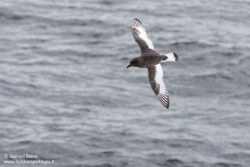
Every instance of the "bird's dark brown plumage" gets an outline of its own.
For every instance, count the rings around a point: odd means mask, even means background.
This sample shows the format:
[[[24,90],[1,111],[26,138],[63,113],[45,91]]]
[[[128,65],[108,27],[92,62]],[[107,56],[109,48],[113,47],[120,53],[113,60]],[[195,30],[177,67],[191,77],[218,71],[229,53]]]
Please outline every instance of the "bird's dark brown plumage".
[[[178,60],[178,56],[173,52],[170,53],[165,55],[162,55],[158,53],[154,50],[154,47],[152,42],[147,36],[145,27],[142,24],[139,19],[135,18],[133,21],[132,26],[132,34],[135,40],[139,46],[141,51],[141,55],[131,60],[129,65],[126,67],[128,68],[132,66],[142,68],[147,68],[148,70],[148,74],[149,82],[154,93],[157,97],[157,98],[165,108],[169,108],[169,97],[167,89],[163,81],[163,73],[160,62],[172,61],[176,61]]]

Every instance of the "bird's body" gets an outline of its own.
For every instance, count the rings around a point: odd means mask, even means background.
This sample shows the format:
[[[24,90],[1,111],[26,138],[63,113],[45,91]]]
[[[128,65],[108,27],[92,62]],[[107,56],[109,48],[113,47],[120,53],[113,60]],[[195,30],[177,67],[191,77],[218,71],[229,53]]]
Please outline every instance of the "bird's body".
[[[140,56],[133,59],[131,60],[137,60],[139,63],[137,67],[142,68],[146,68],[148,66],[156,65],[160,63],[165,61],[168,57],[165,55],[161,55],[153,50],[149,49],[148,48],[147,52],[144,53],[140,55]]]
[[[168,92],[165,85],[163,81],[163,73],[160,62],[161,63],[169,61],[177,61],[178,57],[174,52],[164,55],[157,53],[154,49],[153,43],[152,42],[147,36],[145,28],[142,24],[139,19],[135,18],[133,21],[132,26],[132,33],[135,40],[138,44],[141,50],[141,55],[137,57],[132,59],[127,67],[128,68],[132,66],[142,68],[147,68],[148,70],[149,75],[148,75],[151,86],[155,94],[164,107],[169,108],[169,97]]]

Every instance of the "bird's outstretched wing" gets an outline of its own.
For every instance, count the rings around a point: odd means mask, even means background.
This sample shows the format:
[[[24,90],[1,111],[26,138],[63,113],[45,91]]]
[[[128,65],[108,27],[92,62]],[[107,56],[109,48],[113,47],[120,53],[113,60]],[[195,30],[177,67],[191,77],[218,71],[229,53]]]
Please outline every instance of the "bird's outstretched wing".
[[[138,44],[140,48],[142,53],[146,51],[147,49],[151,49],[154,50],[154,47],[152,42],[147,36],[145,27],[143,26],[139,19],[135,18],[132,23],[132,33],[135,40]]]
[[[163,81],[163,73],[162,68],[160,62],[159,64],[147,67],[149,76],[148,74],[150,84],[154,92],[158,99],[164,107],[168,109],[170,105],[169,99],[169,95],[166,87]]]

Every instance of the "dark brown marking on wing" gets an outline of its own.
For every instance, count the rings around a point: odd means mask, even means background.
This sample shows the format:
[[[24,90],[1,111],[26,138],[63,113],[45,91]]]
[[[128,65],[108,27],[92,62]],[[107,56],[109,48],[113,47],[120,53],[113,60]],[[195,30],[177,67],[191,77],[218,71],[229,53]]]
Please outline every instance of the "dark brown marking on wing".
[[[158,100],[161,102],[162,102],[163,106],[168,109],[170,105],[168,95],[166,94],[162,95],[164,94],[161,94],[157,95]]]
[[[163,97],[160,97],[166,101],[169,101],[168,97],[164,96],[166,95],[160,95]]]
[[[134,18],[133,23],[132,23],[134,27],[142,28],[143,30],[143,32],[144,30],[146,34],[146,29],[145,28],[141,22],[138,18]]]
[[[147,67],[148,71],[148,76],[151,87],[155,94],[156,95],[158,95],[160,90],[160,86],[159,84],[155,82],[156,68],[155,66],[149,66]]]
[[[166,105],[162,99],[157,96],[157,98],[161,103],[163,106],[167,106]]]
[[[132,34],[134,38],[135,42],[136,41],[140,48],[142,53],[144,52],[149,48],[147,44],[143,39],[139,37],[140,32],[136,29],[134,28],[132,28]]]

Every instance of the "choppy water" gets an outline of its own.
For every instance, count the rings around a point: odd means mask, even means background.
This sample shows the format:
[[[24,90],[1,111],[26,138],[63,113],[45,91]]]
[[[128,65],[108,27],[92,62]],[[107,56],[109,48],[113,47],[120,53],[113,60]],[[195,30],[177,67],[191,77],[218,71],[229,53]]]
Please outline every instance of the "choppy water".
[[[56,162],[49,166],[72,167],[150,167],[154,166],[185,167],[250,167],[250,161],[250,51],[250,3],[246,0],[236,1],[232,0],[224,1],[163,1],[99,1],[59,0],[55,1],[23,0],[18,1],[2,0],[0,6],[0,137],[0,166],[20,166],[20,164],[4,165],[4,154],[36,154],[41,159],[52,159]],[[146,69],[126,68],[131,58],[139,56],[140,51],[131,34],[131,23],[134,17],[139,18],[147,29],[148,36],[153,42],[157,51],[163,53],[174,51],[179,55],[179,62],[163,64],[165,82],[170,94],[171,109],[166,110],[157,100],[148,82]]]

